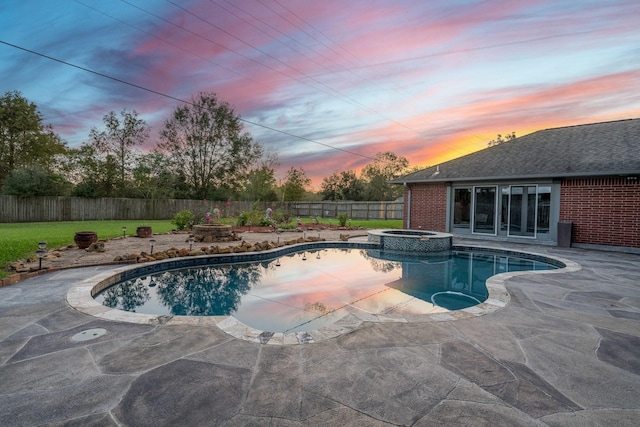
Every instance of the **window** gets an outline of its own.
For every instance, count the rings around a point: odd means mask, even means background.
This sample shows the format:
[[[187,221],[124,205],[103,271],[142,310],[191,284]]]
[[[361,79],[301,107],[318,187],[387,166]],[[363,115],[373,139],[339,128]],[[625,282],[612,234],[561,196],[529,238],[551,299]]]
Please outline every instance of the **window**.
[[[453,226],[459,228],[470,228],[471,188],[456,188],[454,191],[454,215]]]
[[[492,234],[496,234],[495,216],[496,206],[496,189],[495,185],[490,187],[474,187],[474,222],[473,233]]]
[[[510,186],[509,215],[508,236],[532,237],[536,237],[538,233],[549,234],[550,209],[551,187],[549,186],[523,185],[525,186]]]
[[[551,199],[551,186],[538,186],[538,197],[537,201],[538,205],[537,210],[537,234],[549,234],[550,215]]]

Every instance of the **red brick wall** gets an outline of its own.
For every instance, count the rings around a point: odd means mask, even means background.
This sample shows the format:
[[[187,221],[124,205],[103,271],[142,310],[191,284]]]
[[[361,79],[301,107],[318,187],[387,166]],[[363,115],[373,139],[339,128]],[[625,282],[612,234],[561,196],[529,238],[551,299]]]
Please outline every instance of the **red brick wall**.
[[[411,185],[405,188],[404,213],[404,227],[407,228],[407,210],[409,205],[408,198],[408,189],[411,188],[411,206],[410,225],[412,229],[420,229],[441,232],[446,232],[446,205],[447,185],[438,183],[436,184],[425,184]]]
[[[561,187],[560,208],[560,221],[569,221],[573,222],[572,242],[577,243],[592,244],[613,246],[640,247],[640,180],[628,180],[623,177],[614,178],[564,179]]]

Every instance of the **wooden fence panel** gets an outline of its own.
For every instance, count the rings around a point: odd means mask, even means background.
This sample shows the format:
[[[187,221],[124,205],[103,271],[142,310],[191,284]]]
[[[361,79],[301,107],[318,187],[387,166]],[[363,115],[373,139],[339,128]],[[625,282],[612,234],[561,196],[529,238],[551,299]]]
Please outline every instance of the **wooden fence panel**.
[[[93,199],[72,197],[24,197],[0,195],[0,223],[99,220],[142,220],[171,219],[178,211],[189,210],[204,217],[205,212],[212,212],[217,206],[225,216],[236,216],[241,212],[251,210],[256,203],[252,201],[231,201],[230,206],[226,207],[226,202],[176,199],[148,199],[102,198]],[[402,219],[403,209],[403,202],[369,202],[327,201],[315,202],[258,202],[258,209],[266,211],[267,208],[287,212],[294,217],[336,218],[340,213],[347,213],[350,219]]]

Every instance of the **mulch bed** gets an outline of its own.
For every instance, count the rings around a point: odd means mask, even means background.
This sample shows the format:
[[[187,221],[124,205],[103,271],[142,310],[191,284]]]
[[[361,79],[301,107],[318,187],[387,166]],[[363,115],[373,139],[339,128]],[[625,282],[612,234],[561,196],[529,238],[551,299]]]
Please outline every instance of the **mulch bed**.
[[[321,230],[354,230],[361,229],[361,227],[344,227],[337,225],[322,224],[310,223],[303,223],[299,229],[288,229],[283,231],[298,231]],[[233,226],[231,229],[237,233],[246,232],[267,233],[274,232],[277,228],[269,226]]]

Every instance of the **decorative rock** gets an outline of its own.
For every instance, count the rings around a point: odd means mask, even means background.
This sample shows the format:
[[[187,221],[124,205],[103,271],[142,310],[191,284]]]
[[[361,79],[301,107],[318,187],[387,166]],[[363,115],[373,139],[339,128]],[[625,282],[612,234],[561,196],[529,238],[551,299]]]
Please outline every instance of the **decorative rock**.
[[[85,249],[87,252],[105,252],[105,246],[104,242],[95,242],[88,245],[90,246]]]

